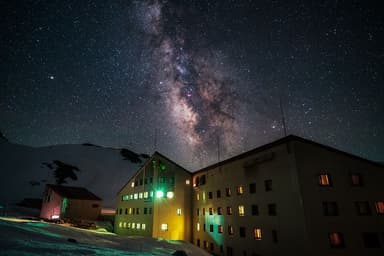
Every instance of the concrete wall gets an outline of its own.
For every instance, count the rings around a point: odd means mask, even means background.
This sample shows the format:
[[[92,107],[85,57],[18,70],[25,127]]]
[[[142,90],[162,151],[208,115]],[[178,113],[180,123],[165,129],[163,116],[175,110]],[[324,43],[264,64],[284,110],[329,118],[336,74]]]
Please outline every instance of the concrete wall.
[[[67,206],[65,212],[62,212],[62,218],[66,218],[82,220],[97,220],[99,217],[101,213],[101,201],[95,200],[72,199],[68,199]]]
[[[50,189],[49,189],[45,191],[45,193],[40,214],[40,218],[47,219],[52,219],[52,216],[57,216],[61,217],[61,207],[62,197],[52,190]]]

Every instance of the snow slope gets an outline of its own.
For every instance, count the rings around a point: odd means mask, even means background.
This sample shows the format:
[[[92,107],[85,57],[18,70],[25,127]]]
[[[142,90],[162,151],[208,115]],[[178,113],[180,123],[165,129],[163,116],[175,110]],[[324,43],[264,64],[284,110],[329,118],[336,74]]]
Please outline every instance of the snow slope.
[[[187,242],[179,241],[160,240],[151,238],[118,236],[112,233],[106,233],[85,230],[48,223],[6,218],[0,218],[0,255],[14,256],[27,255],[100,255],[106,256],[111,255],[117,256],[128,255],[181,255],[174,252],[183,250],[188,255],[199,255],[204,256],[209,254]]]
[[[41,197],[44,189],[45,183],[55,183],[54,171],[41,163],[52,163],[55,159],[77,167],[81,170],[76,173],[78,180],[74,181],[68,179],[67,185],[72,186],[81,186],[85,187],[103,199],[103,207],[114,207],[114,202],[115,196],[118,191],[139,168],[141,164],[134,164],[128,160],[124,160],[120,153],[120,149],[105,148],[96,146],[72,145],[60,145],[37,148],[21,145],[11,143],[0,137],[0,205],[18,202],[24,198]],[[34,185],[30,185],[33,180]]]

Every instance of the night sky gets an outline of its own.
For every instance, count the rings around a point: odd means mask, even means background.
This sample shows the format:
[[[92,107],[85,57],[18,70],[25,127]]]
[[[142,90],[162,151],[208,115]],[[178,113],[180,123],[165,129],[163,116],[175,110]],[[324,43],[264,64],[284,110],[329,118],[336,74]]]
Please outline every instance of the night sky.
[[[384,10],[379,1],[289,1],[283,0],[239,1],[82,1],[43,0],[39,1],[0,1],[0,84],[0,129],[11,142],[35,146],[43,146],[57,144],[75,144],[87,142],[110,147],[125,147],[139,152],[152,153],[154,148],[192,171],[218,160],[218,147],[221,160],[272,141],[284,136],[280,103],[285,114],[287,133],[304,137],[375,161],[384,161]]]

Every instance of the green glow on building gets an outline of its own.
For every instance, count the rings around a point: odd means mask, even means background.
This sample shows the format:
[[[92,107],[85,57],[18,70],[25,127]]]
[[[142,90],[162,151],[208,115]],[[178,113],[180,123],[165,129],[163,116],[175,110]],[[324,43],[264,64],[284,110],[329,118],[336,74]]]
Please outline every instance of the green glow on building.
[[[61,212],[63,215],[65,213],[68,206],[68,202],[67,198],[64,197],[62,201]]]

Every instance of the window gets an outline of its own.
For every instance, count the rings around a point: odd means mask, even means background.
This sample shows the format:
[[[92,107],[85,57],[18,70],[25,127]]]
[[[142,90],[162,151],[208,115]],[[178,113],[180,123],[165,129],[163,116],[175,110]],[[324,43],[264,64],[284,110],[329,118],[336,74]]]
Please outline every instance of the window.
[[[146,224],[143,223],[142,226],[142,230],[145,230],[146,228]]]
[[[209,227],[211,233],[212,231],[213,233],[213,224],[210,224],[210,229]]]
[[[217,190],[216,193],[217,198],[221,198],[221,190]]]
[[[204,185],[206,182],[206,175],[205,174],[200,176],[200,180],[199,185]]]
[[[196,215],[199,216],[199,208],[197,208],[196,211]]]
[[[197,239],[196,242],[197,247],[200,247],[200,239]]]
[[[141,224],[139,223],[137,223],[136,226],[137,229],[140,229],[141,228]]]
[[[135,229],[135,223],[132,223],[132,229]]]
[[[127,216],[128,212],[128,209],[126,207],[125,209],[125,213]]]
[[[230,188],[226,188],[226,196],[229,197],[231,196],[231,192]]]
[[[132,215],[132,208],[129,208],[129,214]]]
[[[322,203],[323,205],[323,210],[324,216],[338,216],[338,207],[336,202],[332,201],[327,201]]]
[[[212,192],[208,192],[208,198],[211,199],[213,198],[213,193]]]
[[[197,231],[200,231],[200,223],[197,223],[196,227]]]
[[[190,184],[190,180],[188,179],[186,179],[185,184],[188,185]]]
[[[147,199],[148,197],[148,192],[144,192],[144,196],[143,194],[144,199]]]
[[[341,248],[345,247],[344,241],[343,234],[339,232],[331,232],[333,233],[329,233],[329,242],[331,247],[334,248]]]
[[[143,193],[141,191],[139,194],[139,199],[142,199],[143,197]]]
[[[119,215],[123,214],[122,213],[122,208],[120,208],[119,211]]]
[[[214,251],[214,245],[211,241],[210,246],[210,251]]]
[[[382,201],[377,202],[375,203],[376,209],[377,214],[379,215],[383,215],[384,213],[384,202]]]
[[[223,233],[223,226],[222,225],[218,225],[218,233]]]
[[[199,201],[200,197],[199,198],[199,193],[197,193],[196,196],[196,200]]]
[[[239,186],[236,188],[237,194],[238,195],[242,195],[244,192],[243,186],[239,185],[241,186]]]
[[[371,215],[371,210],[369,206],[369,202],[367,201],[359,201],[355,202],[357,213],[358,215],[362,216]]]
[[[249,184],[249,193],[252,194],[256,193],[256,183],[253,183]]]
[[[324,187],[331,186],[332,186],[331,181],[331,179],[330,174],[324,172],[319,174],[319,185],[322,186],[326,186]]]
[[[168,224],[163,223],[162,225],[161,223],[161,230],[164,231],[168,231]]]
[[[182,212],[182,210],[183,209],[179,208],[177,210],[177,215],[180,216],[181,216]]]
[[[351,174],[351,185],[353,186],[360,187],[358,186],[363,186],[363,184],[362,175],[358,173],[355,173]]]
[[[232,207],[228,206],[227,209],[227,215],[232,215]]]
[[[265,185],[265,191],[272,191],[272,180],[266,180],[264,181]]]
[[[213,208],[209,208],[209,215],[213,215]]]
[[[148,210],[146,207],[145,207],[143,211],[144,214],[147,214]]]
[[[234,235],[234,231],[232,225],[229,225],[228,228],[228,235]]]
[[[229,256],[233,256],[233,248],[228,246],[227,246],[226,250],[227,248],[226,252],[227,251],[226,255]]]
[[[271,216],[275,216],[277,215],[276,204],[268,204],[268,215]]]
[[[272,241],[275,243],[279,242],[278,241],[277,235],[277,231],[276,230],[272,230]]]
[[[218,215],[222,215],[222,207],[218,207],[217,209],[217,213]]]
[[[244,206],[243,205],[239,205],[238,208],[238,212],[239,216],[244,216],[244,211],[245,213]]]
[[[253,232],[254,236],[254,239],[257,240],[261,240],[262,236],[261,229],[259,228],[254,228]]]
[[[379,238],[377,233],[371,232],[366,232],[362,234],[363,236],[363,240],[365,248],[380,248],[380,243]]]
[[[136,214],[140,214],[140,208],[136,208]]]
[[[144,184],[148,184],[148,179],[146,177],[144,180]]]
[[[135,193],[134,195],[134,199],[137,200],[138,198],[138,193]]]
[[[140,179],[139,184],[142,185],[143,185],[143,179]]]
[[[203,245],[204,249],[208,249],[208,242],[204,240],[203,243]]]
[[[202,208],[202,214],[204,217],[205,213],[205,208]]]
[[[128,223],[127,228],[130,229],[131,227],[131,223]]]
[[[132,188],[135,187],[135,182],[132,182],[131,185]]]
[[[149,214],[152,214],[152,208],[149,208]]]
[[[258,205],[251,205],[251,212],[252,216],[256,216],[260,214],[259,213]]]
[[[202,194],[202,198],[205,202],[206,196],[205,192],[204,191]]]
[[[122,197],[122,201],[126,201],[129,200],[129,195],[123,195]]]
[[[246,235],[246,231],[245,227],[240,227],[239,229],[239,233],[240,237],[243,237],[243,239]]]

